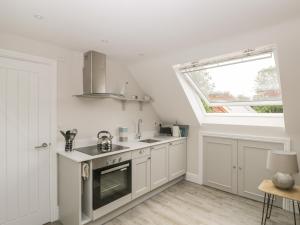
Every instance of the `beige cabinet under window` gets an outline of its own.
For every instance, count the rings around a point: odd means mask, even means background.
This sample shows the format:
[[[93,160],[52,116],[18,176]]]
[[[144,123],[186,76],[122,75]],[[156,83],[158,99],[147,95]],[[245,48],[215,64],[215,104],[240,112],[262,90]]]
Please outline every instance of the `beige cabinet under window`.
[[[169,170],[168,167],[169,163],[168,156],[168,144],[162,144],[164,145],[159,145],[152,147],[151,148],[151,190],[153,190],[158,187],[168,182],[169,178],[168,174]]]
[[[266,169],[267,152],[270,150],[284,150],[284,143],[279,143],[255,141],[241,140],[225,138],[211,137],[204,137],[203,149],[204,159],[204,184],[215,188],[260,201],[263,200],[263,195],[257,188],[260,183],[263,179],[269,179],[272,177],[272,173]],[[278,201],[277,199],[277,204],[281,204]]]
[[[269,179],[273,176],[272,172],[266,169],[267,152],[270,150],[283,150],[283,144],[279,143],[262,142],[254,141],[238,140],[238,194],[242,196],[261,201],[263,198],[263,194],[257,188],[263,179]]]
[[[235,140],[222,138],[209,137],[205,137],[203,145],[204,153],[204,184],[218,189],[232,193],[237,193],[237,143]]]

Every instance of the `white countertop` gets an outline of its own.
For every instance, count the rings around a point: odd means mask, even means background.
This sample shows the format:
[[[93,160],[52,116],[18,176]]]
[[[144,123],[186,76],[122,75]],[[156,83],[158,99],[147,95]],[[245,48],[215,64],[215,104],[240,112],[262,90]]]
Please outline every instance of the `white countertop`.
[[[72,160],[73,161],[80,163],[84,161],[92,160],[94,159],[108,156],[122,153],[138,149],[145,148],[157,145],[168,143],[173,141],[182,140],[186,139],[186,137],[153,137],[150,139],[160,140],[159,142],[151,143],[147,143],[139,142],[139,140],[134,140],[126,142],[113,142],[113,144],[122,145],[120,146],[128,147],[128,149],[121,150],[119,151],[109,152],[93,156],[86,154],[83,153],[75,150],[71,152],[67,152],[63,150],[56,151],[58,152],[56,153]],[[87,147],[85,146],[79,146],[82,147]],[[97,143],[93,144],[96,145],[96,144]]]

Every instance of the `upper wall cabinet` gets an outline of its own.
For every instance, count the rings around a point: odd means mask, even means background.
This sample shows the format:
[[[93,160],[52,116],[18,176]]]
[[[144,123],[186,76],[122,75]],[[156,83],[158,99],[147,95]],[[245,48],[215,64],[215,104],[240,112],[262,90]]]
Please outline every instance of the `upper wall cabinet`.
[[[204,142],[203,146],[204,154],[204,184],[222,190],[260,201],[263,199],[263,194],[257,189],[263,179],[269,179],[272,177],[272,173],[266,169],[267,154],[269,150],[284,150],[284,144],[280,143],[276,143],[256,141],[239,140],[226,138],[210,137],[204,137]]]

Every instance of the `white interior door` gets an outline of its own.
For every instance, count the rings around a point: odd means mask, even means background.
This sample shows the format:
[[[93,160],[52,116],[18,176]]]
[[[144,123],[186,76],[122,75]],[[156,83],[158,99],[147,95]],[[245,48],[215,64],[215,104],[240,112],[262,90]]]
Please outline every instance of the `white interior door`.
[[[50,152],[49,150],[51,122],[51,102],[52,80],[50,76],[48,65],[0,57],[0,225],[40,225],[50,221]],[[43,143],[47,143],[48,147],[35,148]]]

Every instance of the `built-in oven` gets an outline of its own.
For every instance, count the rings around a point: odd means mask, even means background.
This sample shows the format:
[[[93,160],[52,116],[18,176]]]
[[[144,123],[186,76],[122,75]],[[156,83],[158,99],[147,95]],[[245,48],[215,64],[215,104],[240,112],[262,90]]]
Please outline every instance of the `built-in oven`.
[[[130,153],[125,153],[102,158],[93,160],[93,209],[96,210],[100,208],[109,204],[112,204],[120,199],[125,196],[130,195],[132,190],[131,183],[131,157]]]

